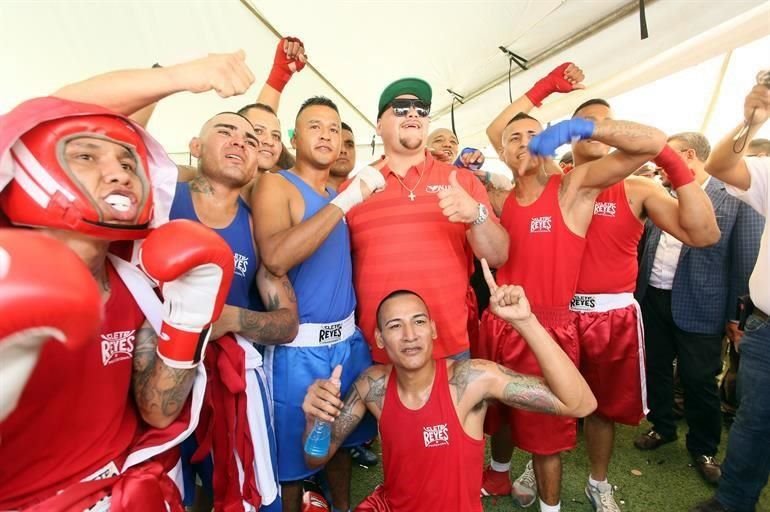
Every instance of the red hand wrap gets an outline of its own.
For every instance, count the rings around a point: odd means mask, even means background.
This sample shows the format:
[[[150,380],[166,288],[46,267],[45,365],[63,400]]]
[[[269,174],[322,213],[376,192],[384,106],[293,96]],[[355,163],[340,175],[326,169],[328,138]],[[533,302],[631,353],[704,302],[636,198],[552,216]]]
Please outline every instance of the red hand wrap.
[[[655,164],[662,168],[668,177],[673,189],[675,190],[694,181],[695,177],[693,171],[689,169],[684,161],[678,153],[669,146],[667,144],[660,153],[654,160]]]
[[[295,59],[289,59],[284,49],[285,42],[298,42],[304,47],[302,43],[298,38],[292,37],[285,37],[280,40],[276,49],[273,66],[266,82],[273,88],[279,92],[282,92],[294,72],[299,71],[304,68],[305,63]],[[294,65],[294,70],[289,66]]]
[[[573,63],[567,62],[558,66],[543,78],[536,82],[532,88],[525,94],[535,106],[539,107],[544,99],[554,92],[571,92],[574,85],[564,78],[564,71]]]

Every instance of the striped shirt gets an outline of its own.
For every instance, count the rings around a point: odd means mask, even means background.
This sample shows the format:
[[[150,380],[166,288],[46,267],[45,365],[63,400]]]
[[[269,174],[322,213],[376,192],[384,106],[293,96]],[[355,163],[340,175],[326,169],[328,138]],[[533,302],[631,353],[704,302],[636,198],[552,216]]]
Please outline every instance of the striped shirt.
[[[347,215],[353,257],[354,283],[358,300],[358,323],[372,350],[373,359],[378,362],[389,362],[386,353],[375,345],[376,309],[382,299],[394,290],[405,289],[415,291],[426,301],[439,335],[434,345],[434,358],[442,358],[468,350],[466,293],[469,286],[469,276],[473,273],[472,251],[466,236],[469,225],[449,222],[438,206],[437,192],[448,187],[451,170],[457,170],[457,180],[475,200],[486,205],[489,212],[488,222],[500,223],[492,211],[486,191],[480,181],[469,171],[436,161],[432,156],[428,155],[423,163],[410,168],[402,180],[386,165],[382,170],[386,183],[386,189],[353,208]],[[414,201],[410,200],[410,190],[414,195]]]

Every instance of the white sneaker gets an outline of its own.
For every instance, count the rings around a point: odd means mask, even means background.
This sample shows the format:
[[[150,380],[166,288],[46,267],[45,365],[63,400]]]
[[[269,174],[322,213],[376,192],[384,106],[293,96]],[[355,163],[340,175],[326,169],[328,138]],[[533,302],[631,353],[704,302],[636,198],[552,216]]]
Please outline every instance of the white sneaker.
[[[532,459],[527,464],[523,473],[513,482],[511,494],[513,500],[519,507],[526,508],[534,504],[537,498],[537,487],[535,473],[534,474]]]
[[[596,512],[622,512],[614,499],[612,486],[606,482],[600,482],[596,487],[588,483],[585,488],[585,493]]]

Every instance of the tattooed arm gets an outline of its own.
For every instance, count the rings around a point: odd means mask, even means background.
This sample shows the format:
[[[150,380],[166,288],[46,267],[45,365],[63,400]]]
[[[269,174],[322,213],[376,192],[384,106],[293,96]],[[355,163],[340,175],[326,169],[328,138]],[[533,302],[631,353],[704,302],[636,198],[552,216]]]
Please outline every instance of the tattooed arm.
[[[237,333],[256,342],[263,344],[280,344],[290,342],[296,337],[299,325],[296,295],[287,276],[278,277],[269,272],[262,264],[257,273],[257,285],[263,302],[267,310],[265,313],[228,305],[225,305],[219,320],[214,325],[211,338],[215,339],[228,332]]]
[[[542,371],[544,378],[520,374],[504,367],[487,362],[485,369],[492,381],[487,390],[487,398],[495,398],[510,406],[528,410],[567,416],[584,417],[591,413],[596,407],[596,400],[587,383],[574,364],[535,317],[531,316],[529,320],[514,322],[513,326],[525,340],[534,354]]]
[[[482,260],[482,269],[491,293],[489,305],[491,312],[514,327],[524,339],[535,356],[544,377],[544,381],[535,377],[521,375],[488,362],[472,361],[484,369],[487,379],[484,398],[495,398],[511,406],[563,415],[581,417],[590,414],[596,407],[596,400],[585,380],[570,359],[532,313],[529,303],[521,287],[513,285],[498,286],[493,277],[485,260]],[[544,392],[550,390],[550,395]]]
[[[305,452],[305,459],[307,464],[312,467],[317,467],[326,463],[336,452],[345,440],[358,425],[368,409],[379,419],[379,414],[382,408],[386,375],[382,366],[374,366],[362,373],[354,383],[343,402],[339,397],[339,386],[330,379],[319,379],[309,387],[302,405],[306,418],[305,434],[303,438],[303,445],[313,427],[315,420],[319,419],[330,422],[332,426],[330,446],[328,454],[322,458],[311,457]]]
[[[156,353],[157,335],[149,323],[145,322],[137,334],[134,348],[132,382],[135,399],[142,417],[146,423],[157,428],[164,428],[171,424],[179,414],[188,397],[193,385],[196,369],[177,369],[168,367]]]
[[[643,164],[655,158],[661,151],[666,143],[666,137],[664,133],[655,128],[632,122],[607,119],[597,122],[591,140],[603,143],[618,150],[611,153],[597,160],[576,165],[574,169],[565,176],[566,184],[591,195],[597,195],[603,189],[620,181],[630,175]],[[581,141],[577,144],[592,144],[588,141]]]

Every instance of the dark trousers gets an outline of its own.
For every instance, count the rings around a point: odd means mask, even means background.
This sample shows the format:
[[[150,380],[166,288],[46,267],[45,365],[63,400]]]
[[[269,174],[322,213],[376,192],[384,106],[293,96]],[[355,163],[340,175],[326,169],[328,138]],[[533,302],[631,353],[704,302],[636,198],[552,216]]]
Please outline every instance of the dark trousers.
[[[655,429],[661,436],[669,438],[676,436],[676,424],[673,412],[674,394],[672,367],[674,357],[678,358],[679,373],[684,392],[684,404],[685,416],[689,429],[686,441],[687,449],[694,455],[716,455],[721,433],[721,415],[717,379],[721,369],[721,334],[711,335],[686,332],[677,327],[671,314],[671,291],[648,287],[641,306],[645,331],[647,391],[650,412],[647,417]]]

